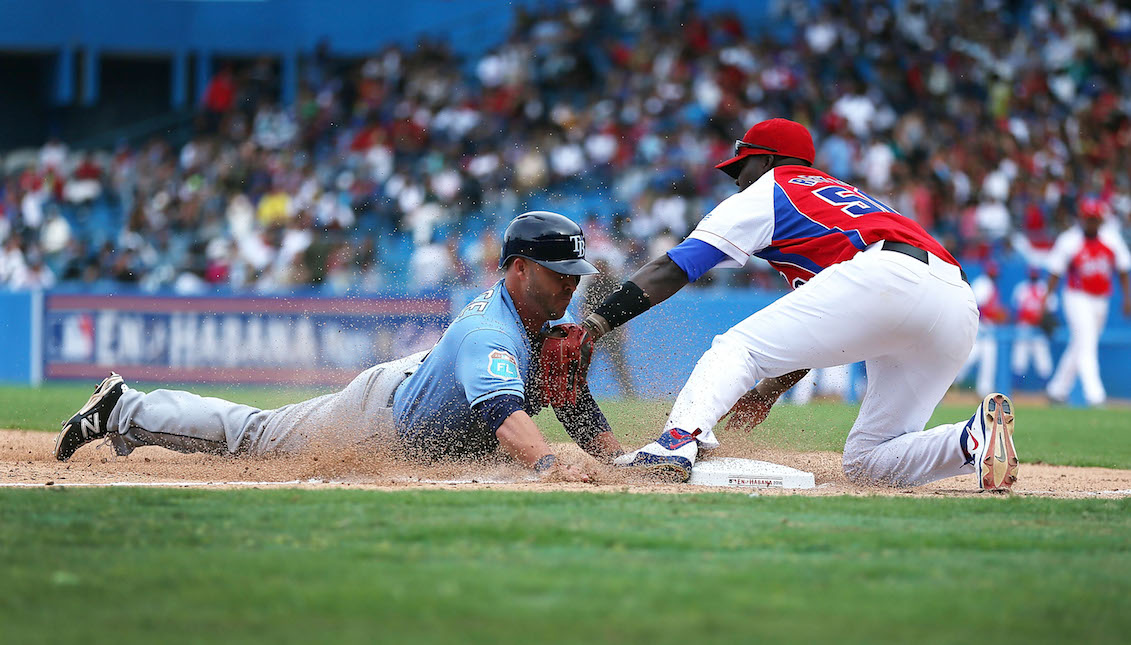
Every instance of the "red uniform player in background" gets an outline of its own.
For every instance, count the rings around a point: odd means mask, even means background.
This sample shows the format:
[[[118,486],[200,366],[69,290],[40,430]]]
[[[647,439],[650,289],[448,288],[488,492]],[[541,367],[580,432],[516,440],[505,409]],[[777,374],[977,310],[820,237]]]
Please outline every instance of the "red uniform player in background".
[[[975,364],[978,366],[975,389],[983,397],[994,391],[998,353],[998,326],[1008,321],[1009,314],[1002,301],[997,283],[1000,271],[996,262],[991,260],[984,263],[983,273],[972,281],[971,285],[979,311],[979,331],[969,357],[956,380],[963,380]]]
[[[1079,223],[1058,237],[1050,254],[1048,293],[1054,295],[1063,275],[1065,282],[1063,304],[1070,335],[1069,343],[1047,388],[1047,395],[1055,402],[1065,402],[1079,374],[1087,404],[1098,405],[1105,401],[1106,394],[1100,375],[1098,357],[1099,338],[1106,321],[1112,288],[1112,273],[1118,270],[1123,294],[1123,314],[1131,318],[1131,297],[1128,274],[1131,269],[1131,252],[1113,227],[1102,226],[1107,206],[1099,200],[1085,199],[1079,203]]]
[[[1016,313],[1016,333],[1013,344],[1011,364],[1013,375],[1022,379],[1027,374],[1031,364],[1036,370],[1037,374],[1042,380],[1046,380],[1051,376],[1053,367],[1047,332],[1043,329],[1046,309],[1052,310],[1057,307],[1055,294],[1049,297],[1046,281],[1041,280],[1041,270],[1031,266],[1026,280],[1015,286],[1012,295],[1012,305]]]

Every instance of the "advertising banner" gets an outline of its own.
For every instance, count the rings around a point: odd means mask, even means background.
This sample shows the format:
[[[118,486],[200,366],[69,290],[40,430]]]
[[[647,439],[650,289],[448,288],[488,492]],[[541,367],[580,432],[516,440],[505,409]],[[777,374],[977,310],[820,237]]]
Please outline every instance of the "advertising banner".
[[[365,299],[177,297],[141,296],[105,296],[50,294],[45,301],[44,374],[49,378],[103,378],[111,369],[130,379],[172,382],[268,383],[336,385],[346,383],[367,367],[432,347],[451,317],[449,299],[369,298]]]

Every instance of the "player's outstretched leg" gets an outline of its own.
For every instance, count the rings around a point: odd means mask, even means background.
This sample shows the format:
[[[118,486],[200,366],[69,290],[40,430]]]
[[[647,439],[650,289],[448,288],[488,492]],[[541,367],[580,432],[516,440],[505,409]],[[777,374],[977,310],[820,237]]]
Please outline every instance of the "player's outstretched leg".
[[[88,402],[69,419],[62,424],[62,428],[56,438],[54,449],[54,457],[62,462],[68,460],[79,447],[108,435],[108,425],[111,412],[126,389],[122,376],[112,372],[110,376],[102,381],[95,389]]]
[[[986,397],[962,432],[963,447],[969,463],[974,465],[980,490],[1009,491],[1017,479],[1019,464],[1013,442],[1014,422],[1014,408],[1010,398],[1000,393],[992,393]]]
[[[690,433],[674,427],[666,431],[655,441],[635,451],[622,455],[614,460],[614,465],[635,469],[660,479],[678,482],[685,482],[689,480],[699,448],[697,438],[700,434],[699,429]]]

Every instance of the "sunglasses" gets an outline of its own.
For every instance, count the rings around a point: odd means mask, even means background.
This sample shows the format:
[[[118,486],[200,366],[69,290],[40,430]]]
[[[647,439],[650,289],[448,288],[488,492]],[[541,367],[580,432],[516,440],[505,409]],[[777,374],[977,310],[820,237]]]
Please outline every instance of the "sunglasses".
[[[772,153],[776,153],[779,151],[774,148],[751,143],[740,140],[735,140],[735,154],[736,156],[740,154],[742,149],[751,149],[767,151]]]

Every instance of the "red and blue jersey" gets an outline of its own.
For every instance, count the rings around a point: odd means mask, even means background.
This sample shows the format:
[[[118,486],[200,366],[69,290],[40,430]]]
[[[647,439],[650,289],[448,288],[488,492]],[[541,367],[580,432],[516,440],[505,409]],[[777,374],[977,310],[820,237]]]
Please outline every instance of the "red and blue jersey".
[[[859,189],[808,166],[781,166],[767,173],[745,190],[723,201],[703,219],[688,238],[707,243],[726,255],[718,266],[735,268],[743,266],[752,255],[766,260],[785,277],[791,287],[796,288],[827,267],[848,260],[872,244],[882,241],[903,242],[933,254],[949,263],[958,265],[954,258],[917,223]],[[671,258],[682,266],[678,252]]]

